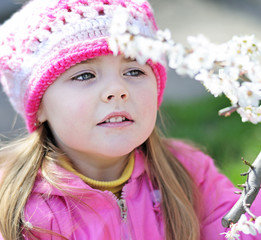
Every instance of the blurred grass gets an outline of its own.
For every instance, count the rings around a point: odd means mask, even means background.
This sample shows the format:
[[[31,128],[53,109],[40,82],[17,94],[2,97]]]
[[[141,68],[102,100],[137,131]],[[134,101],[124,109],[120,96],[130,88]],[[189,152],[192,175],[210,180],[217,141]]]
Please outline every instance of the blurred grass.
[[[249,168],[242,164],[241,157],[242,157],[252,163],[261,150],[260,146],[261,140],[261,124],[255,125],[251,123],[242,123],[240,116],[236,113],[234,113],[228,118],[218,116],[218,111],[223,108],[230,106],[229,102],[224,96],[216,98],[210,96],[200,99],[187,102],[173,102],[165,101],[161,108],[161,112],[165,126],[162,131],[169,137],[179,138],[193,141],[198,145],[214,159],[219,170],[229,177],[234,184],[242,183],[246,180],[239,175]]]

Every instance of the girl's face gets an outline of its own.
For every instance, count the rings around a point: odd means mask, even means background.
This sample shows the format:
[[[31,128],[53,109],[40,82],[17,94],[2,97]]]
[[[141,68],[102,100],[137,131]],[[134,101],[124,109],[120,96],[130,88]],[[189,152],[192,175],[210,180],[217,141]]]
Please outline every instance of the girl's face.
[[[88,60],[72,67],[59,77],[48,89],[44,95],[40,109],[38,113],[38,119],[42,122],[47,121],[52,131],[58,145],[73,161],[80,158],[87,161],[92,159],[94,163],[99,164],[97,159],[116,159],[127,155],[134,149],[143,143],[150,135],[155,125],[157,110],[157,86],[156,79],[150,66],[146,65],[140,65],[135,60],[126,59],[122,56],[116,56],[107,55]]]

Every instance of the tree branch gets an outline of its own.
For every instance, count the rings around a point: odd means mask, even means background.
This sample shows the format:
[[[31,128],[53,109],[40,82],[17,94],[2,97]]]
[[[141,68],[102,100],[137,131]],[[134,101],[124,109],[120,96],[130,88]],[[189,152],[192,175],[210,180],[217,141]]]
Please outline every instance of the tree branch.
[[[227,227],[226,228],[230,227],[231,223],[235,223],[239,220],[240,216],[246,212],[252,217],[255,219],[257,217],[250,211],[250,207],[255,199],[258,193],[260,188],[261,178],[261,151],[259,154],[252,165],[243,159],[244,164],[250,166],[249,171],[240,175],[245,176],[247,176],[247,179],[244,185],[240,186],[244,188],[241,195],[239,199],[227,214],[223,217],[222,222],[223,227]]]
[[[237,106],[232,106],[219,110],[219,115],[222,116],[228,117],[229,116],[239,108],[239,106],[235,105]]]

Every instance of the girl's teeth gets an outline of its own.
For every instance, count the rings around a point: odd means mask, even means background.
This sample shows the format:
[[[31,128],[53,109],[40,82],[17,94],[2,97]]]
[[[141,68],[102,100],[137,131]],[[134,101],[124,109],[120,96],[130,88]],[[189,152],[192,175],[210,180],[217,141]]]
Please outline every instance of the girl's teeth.
[[[127,119],[124,117],[114,117],[109,119],[108,119],[104,122],[109,123],[122,122]]]
[[[118,120],[115,118],[111,118],[110,121],[112,123],[116,122]]]
[[[117,119],[116,117],[116,122],[122,122],[122,117],[118,117]]]

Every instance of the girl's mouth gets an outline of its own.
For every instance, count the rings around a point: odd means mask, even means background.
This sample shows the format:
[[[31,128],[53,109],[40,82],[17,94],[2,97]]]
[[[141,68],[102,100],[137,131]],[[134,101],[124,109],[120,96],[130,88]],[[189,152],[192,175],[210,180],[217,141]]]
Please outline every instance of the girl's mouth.
[[[99,123],[96,125],[109,125],[107,124],[114,125],[118,125],[122,123],[132,123],[134,122],[130,115],[131,114],[129,114],[125,112],[119,112],[117,113],[115,112],[108,115]]]
[[[117,123],[126,121],[130,121],[125,117],[113,117],[108,119],[104,122],[107,123],[115,123],[116,122]]]

